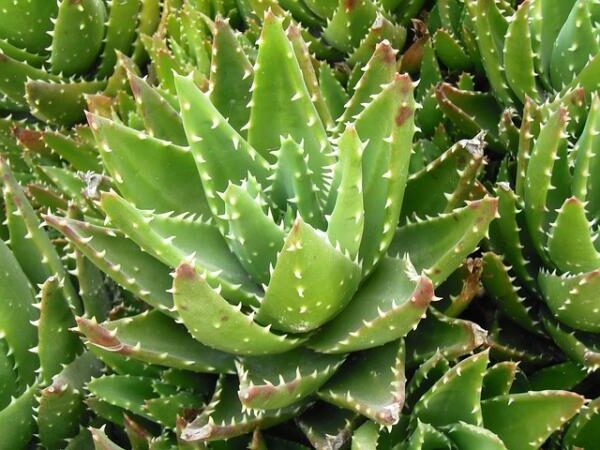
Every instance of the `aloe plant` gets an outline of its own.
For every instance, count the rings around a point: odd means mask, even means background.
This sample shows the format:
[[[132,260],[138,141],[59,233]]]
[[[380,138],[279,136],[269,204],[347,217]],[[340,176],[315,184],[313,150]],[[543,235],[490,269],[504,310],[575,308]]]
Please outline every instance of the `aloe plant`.
[[[472,449],[485,448],[498,450],[517,449],[539,449],[551,435],[578,413],[584,403],[584,398],[574,393],[563,390],[539,389],[523,392],[515,392],[514,379],[516,373],[513,367],[499,363],[488,368],[489,352],[481,352],[460,361],[451,367],[443,357],[438,355],[421,366],[407,386],[406,400],[408,405],[404,422],[388,433],[379,431],[374,422],[366,422],[353,432],[352,448],[357,450],[379,448],[408,449],[447,448]]]
[[[88,347],[113,373],[89,382],[90,408],[100,417],[122,425],[124,412],[140,423],[157,422],[184,441],[201,442],[231,438],[286,421],[304,411],[317,398],[343,412],[365,415],[386,426],[397,422],[402,405],[404,336],[411,342],[410,364],[417,363],[432,351],[427,340],[409,334],[427,313],[435,287],[443,283],[476,247],[496,213],[496,200],[478,190],[476,180],[484,163],[481,140],[461,141],[427,166],[409,176],[415,108],[411,78],[397,73],[395,53],[388,42],[379,43],[336,125],[324,126],[331,111],[315,78],[312,65],[303,64],[303,42],[291,23],[286,34],[282,19],[267,12],[253,65],[227,21],[215,21],[209,88],[196,75],[167,78],[156,88],[130,70],[127,75],[135,101],[121,97],[107,103],[102,97],[89,97],[89,119],[105,173],[105,187],[87,203],[83,218],[44,214],[45,222],[63,234],[74,247],[123,288],[145,303],[120,319],[103,322],[82,315],[76,321]],[[449,329],[446,354],[454,360],[484,343],[484,334],[476,325],[432,311],[428,329]],[[374,365],[392,386],[364,383]],[[75,204],[82,201],[58,178],[54,186]],[[422,188],[431,190],[428,202],[421,202]],[[445,236],[428,248],[432,236]],[[187,420],[185,410],[195,411]]]
[[[0,241],[2,275],[0,279],[0,326],[1,338],[0,428],[4,436],[0,448],[7,449],[24,448],[28,445],[38,443],[48,449],[64,448],[67,440],[78,434],[81,426],[86,426],[89,417],[84,404],[85,384],[94,376],[100,375],[103,365],[84,348],[79,338],[71,329],[76,325],[75,316],[84,314],[104,318],[109,299],[96,292],[92,303],[85,289],[88,276],[76,269],[80,283],[80,293],[76,291],[61,259],[61,252],[54,246],[21,188],[16,181],[6,161],[0,159],[0,176],[3,182],[9,238],[8,245]],[[96,290],[103,287],[96,285]]]
[[[84,95],[99,92],[115,93],[120,89],[122,71],[114,72],[118,51],[130,55],[138,65],[144,62],[146,54],[139,35],[154,33],[160,16],[160,0],[134,0],[107,2],[103,0],[93,0],[48,2],[44,0],[16,0],[4,4],[0,21],[0,70],[3,75],[0,81],[0,111],[10,113],[30,113],[40,120],[60,125],[70,125],[84,120]]]
[[[519,142],[519,151],[515,161],[508,161],[500,175],[501,180],[495,188],[499,201],[500,220],[490,227],[490,253],[484,255],[484,283],[489,293],[498,300],[499,307],[518,324],[531,332],[549,335],[569,357],[592,370],[598,367],[596,344],[598,329],[596,297],[599,263],[594,224],[598,217],[595,182],[597,166],[597,156],[594,150],[597,141],[599,99],[595,94],[588,109],[583,128],[574,135],[567,132],[573,120],[566,102],[539,108],[532,101],[527,101]]]

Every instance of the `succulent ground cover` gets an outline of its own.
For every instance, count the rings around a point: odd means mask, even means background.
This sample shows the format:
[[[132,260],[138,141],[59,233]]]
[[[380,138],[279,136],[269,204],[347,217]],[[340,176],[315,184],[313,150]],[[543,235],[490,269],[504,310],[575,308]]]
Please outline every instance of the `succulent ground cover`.
[[[2,189],[0,261],[0,449],[221,449],[489,450],[596,449],[600,440],[600,245],[597,238],[600,213],[600,6],[591,0],[64,0],[12,0],[0,6],[0,177]]]

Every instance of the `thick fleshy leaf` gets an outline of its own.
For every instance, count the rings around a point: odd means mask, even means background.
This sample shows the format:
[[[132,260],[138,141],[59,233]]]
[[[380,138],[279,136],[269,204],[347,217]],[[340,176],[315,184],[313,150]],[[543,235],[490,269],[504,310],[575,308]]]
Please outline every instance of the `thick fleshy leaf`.
[[[101,61],[97,70],[97,74],[98,78],[103,78],[111,74],[117,61],[117,52],[129,54],[136,38],[138,19],[142,6],[142,0],[126,0],[112,4],[106,26],[106,31],[104,39],[104,44],[101,56]]]
[[[60,4],[53,31],[50,62],[53,73],[61,73],[67,76],[75,74],[82,74],[88,71],[98,56],[103,43],[104,33],[104,26],[106,19],[106,8],[103,0],[82,0],[75,2],[68,0],[63,0]]]
[[[42,80],[34,80],[26,82],[26,98],[32,113],[37,118],[57,125],[68,126],[81,122],[85,119],[84,111],[86,103],[85,98],[86,95],[95,94],[103,90],[107,85],[105,81],[87,81],[57,82]]]
[[[110,192],[101,194],[101,206],[113,224],[140,246],[140,248],[165,264],[174,269],[184,261],[192,261],[198,271],[207,271],[207,279],[213,287],[221,286],[225,297],[232,300],[253,303],[253,298],[260,292],[258,287],[252,282],[236,258],[229,249],[225,241],[215,226],[201,218],[192,216],[173,216],[162,214],[154,214],[138,210],[115,193]]]
[[[548,437],[577,413],[583,404],[584,399],[579,395],[566,391],[540,391],[531,393],[507,395],[482,401],[481,408],[485,427],[499,436],[505,444],[508,450],[535,450],[541,447]]]
[[[483,153],[485,144],[479,135],[473,139],[460,141],[417,173],[411,175],[408,179],[402,211],[403,218],[410,220],[434,216],[444,212],[449,212],[464,205],[465,200],[469,197],[477,177],[485,162]],[[427,192],[428,196],[422,196],[423,192]]]
[[[58,373],[63,365],[71,362],[81,350],[81,343],[75,334],[70,330],[75,324],[73,313],[65,299],[59,281],[54,277],[48,279],[42,286],[40,294],[40,315],[38,325],[38,351],[40,362],[42,380],[49,381],[51,377]]]
[[[508,394],[515,379],[518,367],[516,362],[510,361],[503,361],[496,364],[487,369],[486,373],[484,375],[481,395],[481,399],[491,398]]]
[[[340,155],[338,163],[341,167],[341,180],[337,193],[336,202],[328,222],[327,233],[329,239],[332,244],[340,246],[344,252],[348,252],[349,256],[353,259],[358,255],[363,233],[364,223],[364,202],[362,188],[362,164],[361,159],[364,146],[353,127],[348,126],[338,141],[338,147]]]
[[[252,93],[250,120],[248,126],[248,141],[267,161],[274,162],[272,150],[278,148],[281,136],[289,136],[297,142],[302,142],[307,158],[307,166],[311,173],[310,178],[317,194],[323,199],[326,191],[325,181],[323,177],[325,168],[333,163],[330,145],[327,139],[325,128],[312,101],[292,45],[285,33],[282,26],[283,19],[277,18],[272,12],[267,12],[264,19],[256,65]]]
[[[36,429],[34,410],[37,404],[35,396],[38,388],[37,384],[32,384],[29,388],[7,406],[0,412],[0,433],[3,437],[2,444],[6,450],[26,448]]]
[[[450,361],[470,353],[486,342],[487,332],[475,323],[467,320],[451,318],[438,312],[431,306],[426,317],[415,330],[408,334],[406,339],[407,345],[407,366],[412,366],[430,358],[438,352]]]
[[[135,316],[99,324],[92,320],[80,317],[76,319],[80,331],[87,339],[87,346],[95,346],[110,352],[147,363],[160,365],[197,372],[207,372],[230,373],[234,371],[233,359],[230,355],[208,348],[191,338],[184,327],[175,323],[172,319],[155,311]]]
[[[3,13],[0,19],[0,37],[7,39],[14,45],[20,48],[23,48],[33,53],[39,53],[44,51],[51,42],[51,38],[47,33],[52,30],[52,18],[55,17],[58,10],[59,2],[49,2],[45,0],[15,0],[4,5]]]
[[[88,121],[97,139],[104,164],[123,196],[134,203],[137,208],[152,209],[158,212],[195,213],[208,216],[209,210],[198,172],[193,163],[193,155],[185,148],[152,137],[146,133],[137,131],[96,115],[88,114]]]
[[[117,235],[113,229],[101,227],[71,219],[54,216],[44,216],[45,222],[59,231],[88,258],[100,269],[122,286],[135,294],[149,304],[168,314],[173,314],[169,311],[173,304],[172,297],[166,292],[171,286],[171,279],[169,275],[169,268],[151,256],[144,252],[134,243],[121,235]]]
[[[404,371],[404,343],[401,339],[354,355],[340,368],[336,374],[319,392],[319,396],[324,400],[340,407],[350,409],[363,415],[380,424],[389,426],[397,423],[404,403],[405,376]]]
[[[64,448],[67,439],[74,437],[79,431],[81,418],[85,413],[84,396],[83,387],[92,377],[99,376],[102,370],[102,365],[91,353],[84,353],[64,368],[52,380],[49,386],[40,391],[38,416],[37,420],[40,440],[46,448],[51,449]]]
[[[478,426],[482,426],[482,419],[480,407],[480,403],[483,379],[489,359],[488,352],[482,352],[463,360],[454,366],[423,395],[413,408],[413,417],[437,427],[450,425],[457,422],[463,422]]]
[[[545,241],[551,218],[548,202],[548,198],[552,180],[553,168],[558,155],[559,149],[564,142],[564,135],[567,119],[567,111],[561,108],[551,116],[542,128],[533,148],[527,167],[527,174],[524,186],[524,196],[525,214],[527,221],[527,227],[534,245],[541,257],[545,257]]]
[[[239,183],[251,175],[255,177],[261,185],[267,186],[266,180],[269,166],[266,160],[243,139],[218,111],[206,95],[199,90],[191,79],[177,77],[175,81],[181,106],[182,117],[188,141],[199,172],[206,197],[212,213],[216,220],[224,226],[223,222],[219,222],[219,218],[224,212],[224,203],[218,194],[224,192],[230,183]]]
[[[584,380],[588,375],[587,371],[579,365],[570,361],[565,362],[546,367],[532,374],[528,378],[532,390],[575,390],[576,386]]]
[[[503,59],[505,65],[506,77],[508,84],[520,101],[524,103],[526,95],[527,96],[537,101],[540,97],[536,83],[535,62],[535,58],[532,46],[529,19],[531,1],[526,1],[520,5],[510,21],[508,26],[504,48]]]
[[[508,450],[501,439],[496,435],[490,431],[482,427],[478,427],[461,421],[460,423],[452,425],[447,429],[446,434],[460,450]]]
[[[306,406],[307,402],[301,402],[282,409],[265,410],[259,413],[255,413],[243,408],[237,395],[238,385],[237,380],[232,377],[220,377],[211,401],[203,412],[193,421],[185,426],[180,437],[185,441],[195,442],[227,439],[251,432],[257,428],[265,428],[285,421],[297,414]]]
[[[499,255],[491,252],[487,252],[483,254],[484,269],[482,280],[487,293],[494,299],[501,311],[518,324],[529,331],[539,334],[539,322],[533,309],[534,303],[520,285],[514,283],[511,270]]]
[[[543,271],[540,274],[538,279],[543,296],[548,306],[557,319],[569,326],[579,330],[596,333],[600,331],[600,310],[598,306],[598,293],[600,289],[600,268],[593,271],[576,275],[560,275]]]
[[[244,355],[256,355],[282,353],[299,346],[304,340],[271,333],[270,326],[265,327],[254,322],[253,315],[246,315],[241,309],[241,304],[236,307],[230,304],[216,291],[210,288],[204,278],[200,275],[188,263],[183,263],[177,268],[173,286],[175,305],[176,309],[184,324],[194,338],[206,345],[229,353]]]
[[[257,317],[257,321],[272,324],[275,329],[290,332],[303,332],[312,330],[324,324],[341,311],[349,302],[356,290],[360,281],[360,266],[331,245],[326,238],[304,221],[297,219],[287,237],[278,258],[259,310]]]
[[[361,75],[354,88],[353,94],[349,101],[344,105],[344,109],[342,114],[338,120],[338,131],[342,131],[347,122],[352,122],[370,101],[373,95],[378,94],[382,89],[382,87],[392,82],[396,71],[396,52],[388,42],[381,42],[377,46],[370,60],[358,73]]]
[[[497,198],[485,197],[480,200],[468,202],[467,206],[448,213],[441,214],[434,218],[407,224],[398,228],[389,250],[390,254],[399,256],[408,255],[418,271],[423,269],[436,286],[443,282],[462,262],[464,258],[476,249],[481,239],[486,235],[489,224],[496,216]]]
[[[360,415],[353,411],[346,409],[339,408],[333,405],[323,402],[318,402],[302,414],[297,421],[299,427],[314,448],[343,448],[348,442],[352,431],[362,419]],[[288,450],[304,450],[295,447]]]
[[[0,273],[0,331],[13,356],[16,370],[19,374],[19,385],[23,388],[34,383],[35,371],[39,366],[38,356],[29,350],[37,345],[37,337],[36,328],[30,323],[38,318],[33,306],[35,302],[32,289],[25,275],[14,257],[2,240],[0,244],[0,260],[2,269]]]
[[[228,22],[217,17],[215,21],[215,34],[213,40],[213,55],[211,64],[210,79],[211,86],[210,97],[212,102],[223,116],[227,118],[235,130],[245,135],[244,127],[248,123],[250,116],[250,110],[248,106],[252,94],[250,89],[253,82],[253,68]]]
[[[417,325],[433,298],[433,288],[431,282],[427,277],[418,275],[409,261],[385,257],[363,285],[347,307],[336,317],[322,328],[311,340],[308,345],[319,352],[332,353],[341,353],[375,347],[402,338]]]
[[[592,56],[596,55],[600,49],[600,43],[597,38],[597,34],[587,1],[577,0],[573,6],[557,37],[553,47],[552,56],[550,62],[550,77],[552,84],[556,89],[560,89],[569,83],[586,65]],[[573,43],[578,43],[574,48]]]
[[[171,142],[172,144],[186,146],[187,142],[180,115],[158,90],[149,85],[145,80],[144,80],[128,69],[127,74],[131,90],[136,100],[138,113],[142,116],[146,129],[152,137]]]
[[[600,439],[600,399],[595,399],[582,408],[580,412],[571,423],[567,429],[563,439],[563,444],[568,448],[573,448],[578,447],[582,448],[591,447]]]
[[[409,76],[397,74],[392,82],[381,91],[358,116],[354,124],[360,139],[368,142],[364,149],[362,162],[363,174],[363,196],[370,201],[364,203],[365,212],[364,231],[359,254],[363,262],[363,271],[369,273],[385,252],[393,239],[395,228],[399,218],[408,173],[410,156],[412,149],[412,139],[415,131],[414,118],[415,104],[413,96],[413,87]]]
[[[548,239],[548,256],[560,271],[565,272],[578,273],[590,271],[600,268],[600,252],[596,249],[595,242],[597,236],[593,230],[592,224],[587,217],[585,204],[576,197],[567,198],[557,213],[556,221],[552,225]]]
[[[63,293],[71,308],[76,312],[80,311],[81,305],[78,297],[59,256],[48,235],[41,226],[39,218],[14,177],[6,161],[0,157],[0,175],[4,184],[4,190],[5,198],[10,198],[10,206],[8,210],[12,216],[9,220],[9,229],[11,228],[10,224],[14,219],[14,227],[11,231],[11,244],[17,258],[29,277],[32,283],[44,283],[49,276],[55,276],[60,280]],[[19,236],[13,233],[25,233]]]
[[[598,339],[598,335],[594,333],[590,334],[581,332],[577,332],[561,324],[547,314],[543,316],[543,323],[545,329],[555,343],[570,359],[591,370],[597,370],[600,366],[600,342]]]
[[[442,450],[451,449],[452,443],[441,431],[439,431],[431,425],[418,421],[413,433],[409,436],[411,437],[405,441],[402,450],[421,450],[438,449]]]
[[[313,393],[323,385],[335,372],[339,366],[344,360],[344,356],[320,354],[303,348],[276,355],[248,357],[240,358],[237,366],[240,385],[238,396],[245,407],[253,409],[275,409],[285,407]]]

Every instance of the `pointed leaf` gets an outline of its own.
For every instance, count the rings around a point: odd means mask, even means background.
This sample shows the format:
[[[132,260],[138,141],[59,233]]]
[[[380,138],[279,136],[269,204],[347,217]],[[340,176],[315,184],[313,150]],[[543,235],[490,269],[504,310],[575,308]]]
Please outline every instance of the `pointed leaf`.
[[[206,345],[229,353],[245,355],[253,355],[282,353],[298,346],[302,343],[302,339],[277,335],[270,332],[270,327],[264,327],[254,322],[252,317],[243,313],[240,308],[230,304],[214,290],[210,288],[204,279],[189,264],[183,263],[177,269],[173,286],[175,306],[184,324],[194,338]]]

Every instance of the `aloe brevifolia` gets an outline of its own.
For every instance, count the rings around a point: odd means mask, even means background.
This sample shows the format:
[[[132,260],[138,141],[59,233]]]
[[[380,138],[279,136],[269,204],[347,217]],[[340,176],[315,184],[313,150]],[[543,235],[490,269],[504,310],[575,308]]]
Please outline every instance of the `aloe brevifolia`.
[[[84,120],[84,95],[104,91],[114,95],[120,88],[120,73],[113,74],[118,51],[130,55],[138,64],[143,62],[145,53],[140,37],[141,33],[149,34],[154,33],[160,17],[160,0],[132,0],[108,2],[104,0],[62,0],[57,2],[42,0],[14,0],[3,5],[0,25],[0,112],[14,113],[29,112],[39,119],[55,124],[68,125]]]
[[[490,228],[490,247],[493,251],[485,255],[484,281],[488,292],[497,299],[500,309],[522,327],[534,333],[549,335],[568,356],[591,370],[597,369],[599,364],[597,343],[600,326],[597,299],[600,262],[594,225],[598,217],[598,154],[595,150],[598,144],[599,112],[600,100],[594,95],[582,130],[573,135],[567,132],[571,118],[568,112],[568,102],[538,108],[533,102],[527,102],[519,142],[519,150],[515,162],[508,162],[502,171],[495,191],[499,198],[500,219]]]
[[[505,153],[515,146],[522,110],[527,98],[541,104],[548,100],[561,101],[569,99],[573,104],[569,110],[576,109],[583,89],[587,98],[600,87],[599,69],[600,63],[600,37],[596,24],[600,16],[596,2],[588,0],[569,0],[562,2],[547,0],[527,0],[514,5],[507,1],[479,0],[440,0],[432,11],[428,20],[436,55],[447,68],[454,71],[465,71],[483,75],[492,92],[477,91],[473,85],[455,86],[444,81],[437,88],[436,95],[441,109],[461,135],[471,136],[484,128],[487,132],[487,140],[494,150]],[[572,123],[580,123],[574,113]]]
[[[98,376],[102,370],[102,364],[84,348],[77,336],[70,329],[76,325],[75,316],[83,314],[100,318],[106,317],[108,298],[102,294],[101,274],[80,257],[75,269],[80,291],[76,291],[57,249],[53,245],[5,160],[0,159],[0,175],[3,185],[4,202],[6,206],[6,226],[9,232],[8,245],[0,241],[0,335],[0,429],[3,436],[0,445],[1,449],[19,449],[37,443],[48,449],[63,449],[68,439],[77,435],[89,416],[84,405],[84,385],[94,376]]]
[[[195,77],[172,77],[176,98],[167,84],[154,87],[131,71],[128,76],[135,102],[118,99],[109,104],[99,97],[90,98],[89,124],[95,136],[109,187],[90,206],[83,220],[51,214],[44,219],[111,278],[147,304],[148,312],[102,323],[82,316],[76,320],[88,346],[114,373],[89,382],[90,407],[99,416],[122,425],[124,410],[141,423],[157,422],[188,441],[222,440],[280,423],[304,411],[317,397],[339,414],[364,415],[386,426],[397,422],[402,404],[404,346],[400,339],[420,322],[433,298],[433,288],[441,284],[477,245],[496,213],[496,201],[477,190],[475,180],[484,162],[480,140],[459,142],[429,166],[407,178],[414,126],[413,86],[408,76],[397,74],[395,53],[387,41],[378,45],[336,126],[324,127],[325,103],[311,65],[302,64],[304,43],[292,24],[286,35],[280,19],[267,12],[253,66],[226,21],[215,21],[209,90],[203,94]],[[447,355],[454,359],[482,344],[482,332],[473,324],[432,312],[427,321],[428,330],[445,329],[448,337]],[[409,362],[415,365],[442,345],[409,335]],[[385,384],[362,383],[372,375],[373,366]],[[197,418],[175,418],[185,410],[195,411]],[[420,202],[422,189],[432,190],[428,202]],[[434,236],[445,236],[432,247],[424,245]]]
[[[582,396],[563,390],[538,389],[526,392],[515,391],[516,364],[498,363],[488,368],[488,352],[484,351],[466,358],[452,366],[441,355],[435,355],[418,369],[407,386],[406,399],[406,414],[402,423],[389,433],[380,432],[374,422],[366,422],[353,433],[352,448],[358,450],[384,448],[420,450],[457,448],[463,450],[477,449],[510,450],[538,449],[555,432],[576,415],[585,402]]]

